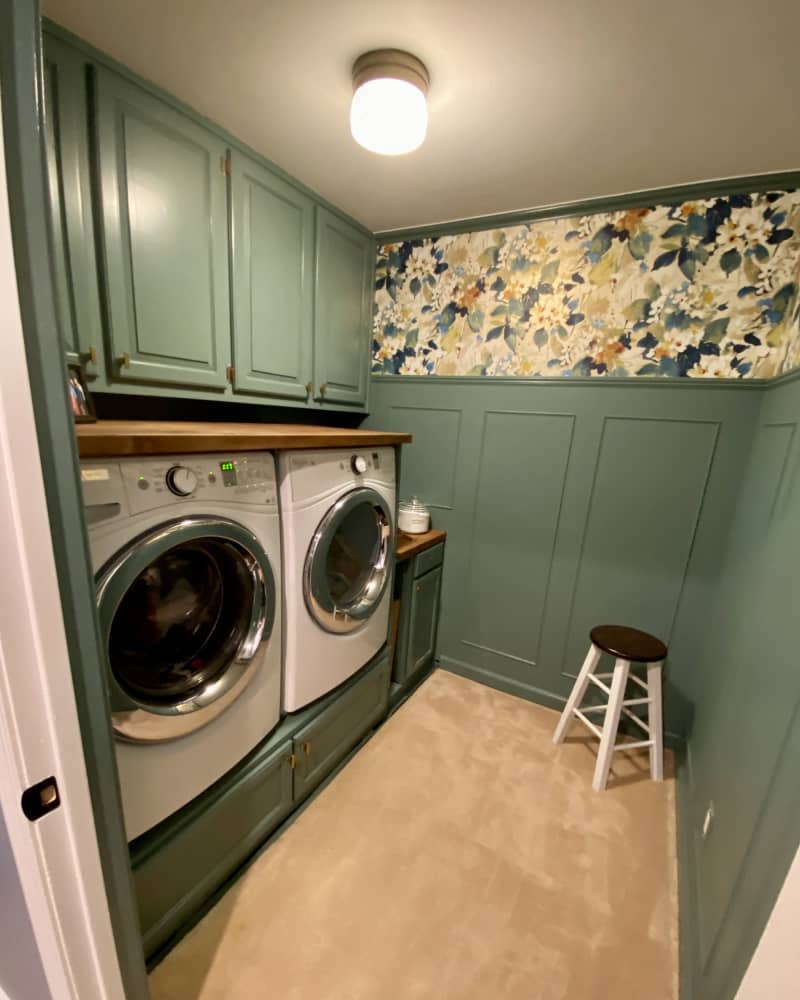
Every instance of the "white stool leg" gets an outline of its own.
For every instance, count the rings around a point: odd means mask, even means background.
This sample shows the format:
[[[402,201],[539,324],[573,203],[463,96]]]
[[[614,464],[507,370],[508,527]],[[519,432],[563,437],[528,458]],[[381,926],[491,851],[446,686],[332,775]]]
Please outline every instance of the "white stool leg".
[[[619,721],[631,662],[623,659],[617,659],[611,684],[609,701],[606,712],[599,752],[594,775],[593,785],[594,791],[601,791],[605,789],[615,746]]]
[[[553,737],[553,742],[557,744],[563,741],[572,718],[574,710],[579,706],[584,696],[589,683],[589,676],[593,674],[601,657],[601,650],[592,643],[588,652],[563,711]]]
[[[647,669],[648,697],[650,701],[648,722],[650,729],[650,737],[653,742],[650,748],[650,756],[651,778],[655,781],[663,781],[663,731],[662,708],[662,661],[648,664]]]

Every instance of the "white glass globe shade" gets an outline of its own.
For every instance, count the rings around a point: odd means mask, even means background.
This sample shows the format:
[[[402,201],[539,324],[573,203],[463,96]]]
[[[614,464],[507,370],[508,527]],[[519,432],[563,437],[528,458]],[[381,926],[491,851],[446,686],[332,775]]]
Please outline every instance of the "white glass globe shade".
[[[351,108],[350,121],[352,137],[362,146],[372,152],[387,155],[397,155],[410,152],[418,148],[424,140],[427,127],[427,105],[425,96],[419,88],[407,81],[394,78],[380,78],[366,81],[354,92]]]

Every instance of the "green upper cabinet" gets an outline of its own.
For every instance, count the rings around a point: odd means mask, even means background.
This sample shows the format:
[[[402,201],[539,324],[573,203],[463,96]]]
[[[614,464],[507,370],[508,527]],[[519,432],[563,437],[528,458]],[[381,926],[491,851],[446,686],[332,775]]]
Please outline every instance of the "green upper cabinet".
[[[213,132],[131,82],[102,67],[96,67],[96,114],[99,196],[102,215],[103,251],[111,358],[108,371],[113,379],[221,388],[226,385],[230,351],[226,142]]]
[[[53,260],[59,325],[69,361],[81,361],[89,378],[94,378],[102,373],[102,331],[95,250],[93,234],[88,143],[87,94],[87,61],[78,52],[58,40],[47,37],[45,41],[43,67],[45,136],[51,211],[51,227],[54,246]]]
[[[318,198],[212,124],[92,50],[54,25],[45,25],[43,72],[44,111],[54,252],[53,261],[61,330],[69,360],[81,360],[97,391],[210,399],[268,400],[294,407],[364,409],[367,399],[375,247],[372,235],[321,204]]]
[[[316,223],[316,280],[314,362],[314,398],[321,402],[357,405],[366,405],[372,304],[372,288],[376,250],[373,238],[323,207],[318,205]]]
[[[287,399],[308,400],[312,387],[314,205],[308,197],[251,158],[234,151],[231,157],[231,227],[233,291],[233,346],[234,388],[239,391]]]

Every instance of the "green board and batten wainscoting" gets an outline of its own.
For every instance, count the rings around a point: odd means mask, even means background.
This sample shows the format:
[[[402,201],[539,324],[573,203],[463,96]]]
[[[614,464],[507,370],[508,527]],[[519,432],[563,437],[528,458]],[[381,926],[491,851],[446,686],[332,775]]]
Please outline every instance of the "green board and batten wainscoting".
[[[710,583],[711,594],[695,636],[696,651],[682,654],[688,694],[694,704],[694,721],[687,743],[687,756],[679,787],[683,837],[683,918],[694,921],[692,938],[696,946],[687,975],[694,984],[695,1000],[733,997],[800,841],[800,673],[797,668],[798,604],[800,580],[800,378],[777,381],[762,392],[755,433],[723,563]],[[711,832],[704,842],[700,831],[709,802],[715,807]]]
[[[404,449],[400,495],[419,494],[432,509],[434,525],[449,532],[438,649],[441,662],[454,670],[555,707],[563,702],[587,649],[589,628],[604,621],[630,621],[667,639],[675,639],[678,623],[708,598],[706,582],[723,553],[759,409],[760,393],[748,387],[618,384],[552,383],[486,379],[466,384],[457,379],[374,378],[369,426],[411,431],[415,441]],[[688,725],[682,678],[667,671],[667,729],[678,736]]]
[[[211,122],[53,24],[44,25],[45,115],[59,317],[68,358],[83,361],[92,392],[177,399],[281,405],[311,411],[363,413],[367,404],[370,325],[375,256],[373,235]]]

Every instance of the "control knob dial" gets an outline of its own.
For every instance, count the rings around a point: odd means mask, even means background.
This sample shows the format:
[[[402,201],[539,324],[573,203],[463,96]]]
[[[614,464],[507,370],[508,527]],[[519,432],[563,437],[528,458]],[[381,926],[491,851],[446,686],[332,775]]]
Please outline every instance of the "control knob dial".
[[[351,459],[351,469],[357,474],[363,474],[367,469],[367,462],[363,456],[359,455],[354,455]]]
[[[194,472],[189,468],[182,466],[174,466],[168,470],[166,477],[166,482],[167,486],[172,493],[181,497],[187,497],[193,494],[197,486],[197,478]]]

